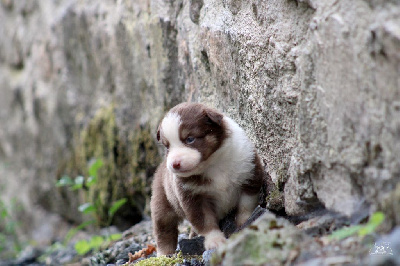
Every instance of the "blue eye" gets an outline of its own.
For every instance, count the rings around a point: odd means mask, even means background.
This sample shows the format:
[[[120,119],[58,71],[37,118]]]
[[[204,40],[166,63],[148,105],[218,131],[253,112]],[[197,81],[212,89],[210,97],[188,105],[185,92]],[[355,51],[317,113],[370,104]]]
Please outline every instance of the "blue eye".
[[[195,138],[193,137],[189,137],[185,140],[186,144],[193,144],[195,140]]]

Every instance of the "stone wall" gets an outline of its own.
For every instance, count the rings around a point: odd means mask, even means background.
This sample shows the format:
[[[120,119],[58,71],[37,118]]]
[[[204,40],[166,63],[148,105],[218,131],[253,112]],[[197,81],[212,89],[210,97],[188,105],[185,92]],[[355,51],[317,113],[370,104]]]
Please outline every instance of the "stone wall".
[[[203,102],[223,110],[243,127],[257,147],[267,171],[285,198],[284,204],[287,214],[301,214],[321,205],[349,215],[362,211],[373,211],[400,180],[400,5],[396,0],[314,1],[277,0],[265,1],[216,0],[166,1],[161,0],[133,1],[22,1],[1,0],[0,9],[0,123],[0,182],[4,188],[0,196],[5,202],[16,196],[24,206],[24,216],[33,221],[23,229],[27,232],[38,232],[46,224],[55,230],[60,221],[80,222],[83,218],[75,208],[86,199],[65,189],[55,189],[55,181],[63,175],[87,174],[87,163],[95,157],[103,158],[109,164],[101,177],[106,180],[104,203],[123,196],[129,197],[133,216],[126,210],[122,211],[121,224],[136,220],[143,213],[152,174],[159,158],[153,133],[164,112],[179,102],[188,100]]]

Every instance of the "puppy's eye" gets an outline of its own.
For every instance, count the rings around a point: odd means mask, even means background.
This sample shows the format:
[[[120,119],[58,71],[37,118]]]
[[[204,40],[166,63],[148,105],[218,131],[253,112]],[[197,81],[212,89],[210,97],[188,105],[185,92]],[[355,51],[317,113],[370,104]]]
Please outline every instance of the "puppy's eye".
[[[193,144],[195,140],[195,138],[193,137],[188,137],[188,139],[187,137],[185,141],[186,143],[187,144]]]

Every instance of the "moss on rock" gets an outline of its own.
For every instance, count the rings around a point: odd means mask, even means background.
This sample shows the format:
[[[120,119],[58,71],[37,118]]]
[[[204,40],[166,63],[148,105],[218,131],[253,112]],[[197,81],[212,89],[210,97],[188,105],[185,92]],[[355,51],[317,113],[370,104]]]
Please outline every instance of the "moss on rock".
[[[99,170],[96,184],[89,187],[80,201],[96,203],[97,208],[96,213],[100,225],[107,225],[108,219],[108,211],[113,202],[122,198],[127,198],[128,202],[118,212],[115,218],[115,223],[124,227],[141,220],[144,211],[150,195],[149,185],[153,174],[160,160],[156,144],[151,134],[150,126],[146,124],[137,126],[125,137],[121,135],[116,119],[115,105],[111,105],[100,109],[83,129],[75,137],[74,146],[71,157],[59,174],[67,174],[73,177],[80,175],[87,177],[90,164],[93,160],[100,159],[104,164]]]
[[[277,217],[271,213],[267,212],[247,228],[231,237],[224,246],[218,249],[216,254],[212,260],[212,265],[282,265],[286,263],[290,257],[291,252],[299,246],[305,236],[286,220]]]
[[[284,197],[283,192],[279,190],[279,188],[275,185],[273,185],[273,187],[268,195],[267,195],[265,200],[267,205],[266,204],[267,209],[279,212],[280,211],[282,211],[284,207]]]
[[[184,255],[183,256],[181,252],[177,254],[176,254],[171,257],[166,256],[154,257],[139,261],[140,262],[135,263],[135,265],[140,266],[158,266],[173,265],[182,264],[186,260],[191,261],[189,260],[193,258],[200,259],[201,261],[201,256],[188,256]],[[132,264],[125,264],[126,266],[130,265],[134,265]]]

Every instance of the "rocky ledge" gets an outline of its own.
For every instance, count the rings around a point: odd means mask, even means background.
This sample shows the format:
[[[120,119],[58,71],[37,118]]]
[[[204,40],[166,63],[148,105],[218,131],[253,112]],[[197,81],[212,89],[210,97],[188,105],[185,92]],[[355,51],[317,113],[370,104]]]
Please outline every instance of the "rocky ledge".
[[[176,253],[172,256],[156,257],[155,241],[152,235],[152,225],[150,220],[144,220],[123,233],[121,240],[111,243],[107,248],[84,257],[78,255],[72,245],[56,248],[52,252],[30,248],[21,253],[20,257],[14,261],[0,262],[1,266],[8,265],[135,265],[213,265],[355,265],[400,265],[400,227],[395,228],[389,235],[379,235],[374,231],[365,236],[353,235],[344,236],[337,238],[332,237],[332,232],[342,227],[357,228],[356,224],[361,224],[367,220],[366,215],[357,219],[325,210],[320,210],[302,217],[280,217],[261,207],[257,207],[243,228],[236,228],[230,217],[222,221],[220,225],[225,234],[229,236],[227,243],[218,249],[205,251],[203,245],[204,237],[189,238],[190,224],[186,222],[181,225],[179,239]]]

